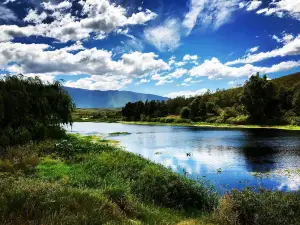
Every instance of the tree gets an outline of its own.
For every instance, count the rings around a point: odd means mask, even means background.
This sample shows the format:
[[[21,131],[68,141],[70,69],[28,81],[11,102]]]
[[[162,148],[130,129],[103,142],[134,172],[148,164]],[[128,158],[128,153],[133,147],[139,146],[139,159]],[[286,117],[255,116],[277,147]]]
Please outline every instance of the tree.
[[[257,75],[250,78],[248,82],[244,86],[242,95],[240,99],[241,103],[244,105],[246,109],[249,114],[251,122],[256,123],[265,123],[268,119],[272,119],[276,112],[277,98],[276,100],[277,93],[274,84],[268,80],[265,74],[262,79],[257,72]]]
[[[61,124],[72,124],[72,112],[75,107],[70,96],[63,88],[60,82],[55,82],[52,84],[42,82],[38,77],[32,78],[26,78],[21,75],[16,76],[8,76],[0,80],[0,140],[2,147],[7,147],[7,145],[12,145],[23,144],[30,141],[42,140],[62,133],[61,130]]]
[[[296,91],[298,92],[295,92],[293,99],[293,103],[292,101],[294,112],[298,115],[300,115],[300,90]]]
[[[186,119],[190,117],[191,113],[191,112],[190,108],[186,107],[183,107],[180,112],[181,118],[182,118]]]

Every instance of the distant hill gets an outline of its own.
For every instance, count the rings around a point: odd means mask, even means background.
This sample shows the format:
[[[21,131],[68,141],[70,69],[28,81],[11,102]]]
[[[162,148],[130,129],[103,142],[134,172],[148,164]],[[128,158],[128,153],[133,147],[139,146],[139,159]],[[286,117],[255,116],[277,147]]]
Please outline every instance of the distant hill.
[[[139,93],[127,91],[94,91],[83,89],[64,87],[67,92],[71,95],[75,103],[77,108],[119,108],[125,106],[126,103],[130,102],[158,100],[166,100],[168,98],[156,95]]]
[[[284,76],[271,80],[276,86],[282,86],[288,88],[293,88],[294,85],[300,82],[300,72],[298,72],[296,73]],[[238,87],[236,88],[232,88],[220,91],[224,94],[233,95],[231,96],[236,96],[243,91],[243,87]]]
[[[273,80],[272,80],[275,84],[284,86],[288,88],[292,88],[296,83],[300,82],[300,72],[296,72],[298,73],[290,74],[292,75],[283,76],[279,78],[277,78]]]

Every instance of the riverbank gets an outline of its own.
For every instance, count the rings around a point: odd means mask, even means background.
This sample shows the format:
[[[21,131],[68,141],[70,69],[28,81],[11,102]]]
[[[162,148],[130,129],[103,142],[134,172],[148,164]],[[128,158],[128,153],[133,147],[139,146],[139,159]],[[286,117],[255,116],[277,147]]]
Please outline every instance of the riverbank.
[[[164,167],[151,162],[141,157],[125,151],[114,142],[97,136],[89,136],[69,135],[62,140],[53,140],[11,148],[0,159],[0,224],[100,224],[214,224],[210,214],[217,205],[218,199],[216,192],[203,184],[179,175]]]
[[[288,125],[282,126],[270,126],[250,125],[234,125],[230,124],[214,123],[197,122],[185,123],[171,123],[151,122],[140,122],[134,121],[136,122],[123,121],[119,121],[117,122],[125,124],[144,125],[150,125],[179,126],[186,126],[199,127],[216,128],[235,129],[270,129],[285,130],[296,131],[300,131],[300,126],[292,126]]]
[[[115,142],[96,136],[89,136],[69,135],[61,140],[51,140],[10,148],[0,159],[0,224],[6,225],[21,224],[88,224],[92,225],[101,224],[150,224],[199,225],[209,224],[248,225],[252,224],[281,225],[297,225],[300,220],[300,194],[262,190],[258,192],[248,189],[242,191],[232,190],[220,198],[216,193],[213,188],[200,181],[193,181],[170,170],[132,153],[126,152]]]

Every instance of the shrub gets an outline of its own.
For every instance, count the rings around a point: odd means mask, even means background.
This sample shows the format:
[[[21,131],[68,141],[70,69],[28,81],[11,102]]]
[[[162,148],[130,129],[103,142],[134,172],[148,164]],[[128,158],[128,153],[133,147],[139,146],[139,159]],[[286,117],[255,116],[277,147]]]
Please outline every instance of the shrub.
[[[231,117],[226,120],[226,123],[237,125],[243,125],[248,123],[248,121],[249,117],[245,115],[240,115],[236,117]]]
[[[187,119],[188,118],[189,118],[191,113],[190,108],[186,107],[183,107],[180,112],[181,118]]]
[[[144,168],[140,173],[139,177],[133,185],[132,191],[139,197],[144,200],[149,201],[153,201],[157,204],[167,207],[175,208],[192,209],[197,209],[202,210],[207,212],[212,210],[216,206],[217,200],[217,195],[212,190],[208,188],[203,184],[198,184],[191,180],[185,178],[164,168],[159,168],[155,165],[149,165]]]
[[[233,190],[233,191],[224,195],[216,212],[216,217],[219,223],[219,224],[230,225],[262,225],[260,224],[269,225],[299,225],[300,217],[300,193],[286,193],[278,191],[272,191],[260,190],[260,192],[256,192],[250,189],[246,189],[242,191]]]

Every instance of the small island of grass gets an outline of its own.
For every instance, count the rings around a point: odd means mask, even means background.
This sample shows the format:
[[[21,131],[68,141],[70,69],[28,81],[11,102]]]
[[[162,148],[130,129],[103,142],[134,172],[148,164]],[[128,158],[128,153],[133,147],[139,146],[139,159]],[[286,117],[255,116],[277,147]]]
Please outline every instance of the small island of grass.
[[[128,132],[113,132],[108,134],[110,135],[108,136],[114,136],[127,135],[132,134]]]

